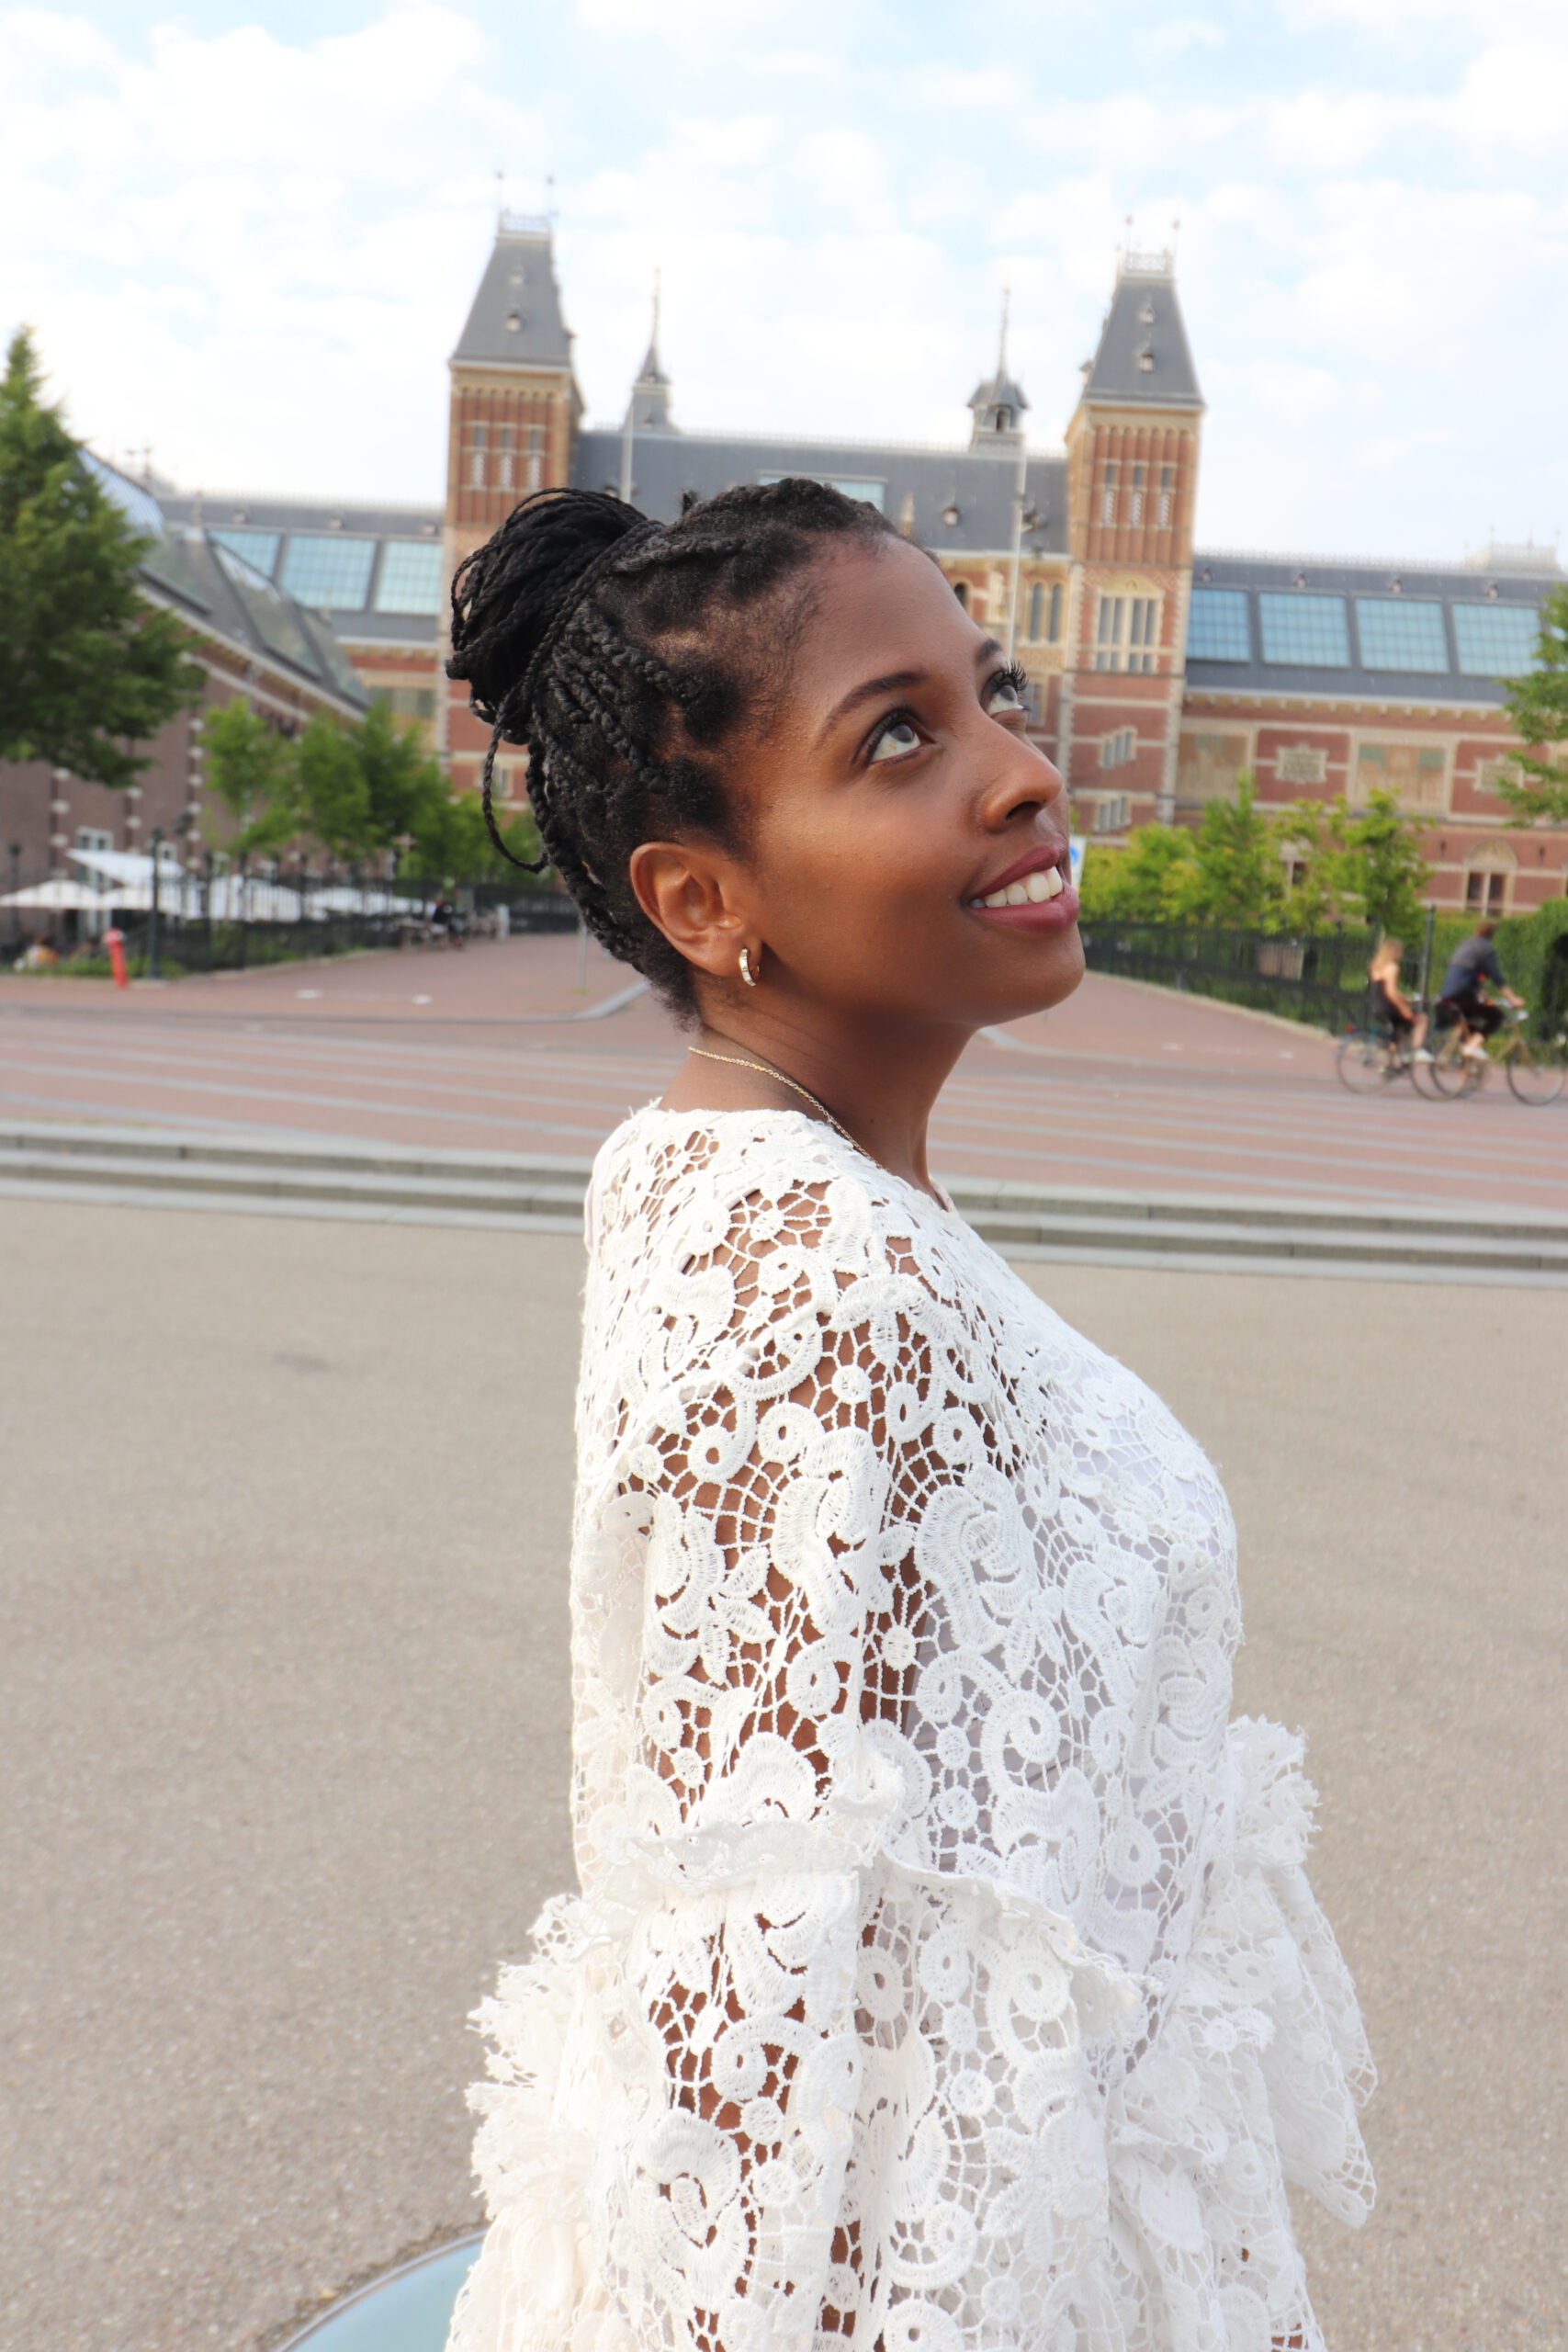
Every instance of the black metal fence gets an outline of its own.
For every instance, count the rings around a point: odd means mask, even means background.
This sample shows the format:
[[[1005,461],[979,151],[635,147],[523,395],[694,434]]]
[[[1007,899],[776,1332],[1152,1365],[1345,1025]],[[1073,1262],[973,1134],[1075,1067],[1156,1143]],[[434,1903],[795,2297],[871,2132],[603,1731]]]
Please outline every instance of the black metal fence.
[[[1370,929],[1344,928],[1320,934],[1292,935],[1255,931],[1106,921],[1082,923],[1081,932],[1089,967],[1252,1007],[1335,1032],[1362,1018],[1368,1001],[1367,967],[1379,934]]]

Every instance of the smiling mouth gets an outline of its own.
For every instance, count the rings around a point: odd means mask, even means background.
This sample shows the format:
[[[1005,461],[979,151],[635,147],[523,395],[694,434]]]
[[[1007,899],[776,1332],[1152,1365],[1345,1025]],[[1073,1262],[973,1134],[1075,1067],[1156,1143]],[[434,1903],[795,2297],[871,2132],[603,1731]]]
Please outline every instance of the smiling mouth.
[[[1065,877],[1057,862],[1040,864],[1028,872],[1014,876],[987,895],[974,897],[967,901],[968,906],[991,910],[1044,904],[1060,896],[1066,886]]]

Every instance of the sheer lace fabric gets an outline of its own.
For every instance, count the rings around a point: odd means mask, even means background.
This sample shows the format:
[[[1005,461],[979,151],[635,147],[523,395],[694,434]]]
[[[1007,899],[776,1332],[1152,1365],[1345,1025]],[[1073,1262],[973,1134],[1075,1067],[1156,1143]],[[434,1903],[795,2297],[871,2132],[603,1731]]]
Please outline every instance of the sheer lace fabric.
[[[1313,1807],[1296,1742],[1273,1725],[1229,1719],[1230,1659],[1239,1634],[1232,1519],[1201,1452],[1145,1385],[1064,1325],[963,1223],[795,1113],[682,1115],[647,1110],[605,1144],[592,1185],[571,1580],[578,1895],[556,1900],[479,2017],[493,2048],[475,2154],[493,2222],[453,2324],[450,2352],[1267,2352],[1277,2343],[1321,2352],[1285,2201],[1290,2180],[1355,2222],[1372,2194],[1354,2108],[1372,2079],[1351,1984],[1302,1871]]]

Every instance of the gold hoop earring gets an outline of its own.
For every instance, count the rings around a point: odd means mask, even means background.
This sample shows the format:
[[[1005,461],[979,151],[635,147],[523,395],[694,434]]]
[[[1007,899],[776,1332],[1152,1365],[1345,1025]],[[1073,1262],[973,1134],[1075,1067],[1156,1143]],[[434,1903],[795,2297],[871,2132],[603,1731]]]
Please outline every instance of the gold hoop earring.
[[[753,988],[757,985],[758,977],[751,967],[750,948],[743,944],[739,951],[739,962],[740,977],[747,987]]]

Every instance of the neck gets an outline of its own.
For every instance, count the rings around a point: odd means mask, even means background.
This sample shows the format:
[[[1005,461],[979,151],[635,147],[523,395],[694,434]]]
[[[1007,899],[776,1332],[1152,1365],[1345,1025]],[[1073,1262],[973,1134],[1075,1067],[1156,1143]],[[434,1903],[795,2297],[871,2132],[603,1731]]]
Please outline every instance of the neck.
[[[765,1061],[818,1097],[861,1148],[890,1172],[931,1192],[927,1153],[929,1121],[936,1098],[973,1033],[965,1026],[943,1024],[912,1028],[908,1021],[814,1005],[807,1012],[771,994],[756,1004],[730,997],[704,1004],[699,1046],[706,1051]],[[671,1109],[803,1107],[799,1097],[767,1074],[694,1058],[686,1064],[663,1098]]]

